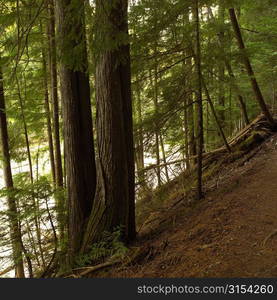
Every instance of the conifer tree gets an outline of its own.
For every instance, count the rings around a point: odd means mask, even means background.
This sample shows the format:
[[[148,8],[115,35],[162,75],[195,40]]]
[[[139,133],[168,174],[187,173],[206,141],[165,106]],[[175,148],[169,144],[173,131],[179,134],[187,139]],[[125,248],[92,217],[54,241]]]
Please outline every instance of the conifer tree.
[[[67,192],[68,226],[68,264],[72,265],[81,245],[82,238],[87,220],[90,215],[95,192],[96,176],[92,123],[92,119],[88,70],[87,51],[86,47],[84,15],[84,1],[74,0],[60,0],[56,2],[58,31],[60,66],[61,90],[64,133],[64,146],[66,150]]]

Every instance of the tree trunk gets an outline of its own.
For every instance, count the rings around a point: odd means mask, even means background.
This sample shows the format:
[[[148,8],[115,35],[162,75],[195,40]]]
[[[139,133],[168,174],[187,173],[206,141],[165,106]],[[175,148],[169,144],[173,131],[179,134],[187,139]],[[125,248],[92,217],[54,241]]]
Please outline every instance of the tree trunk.
[[[246,106],[243,97],[240,92],[239,89],[238,85],[237,85],[235,76],[230,63],[226,57],[227,56],[223,55],[224,64],[229,76],[232,80],[232,83],[238,98],[239,106],[240,104],[241,113],[244,119],[246,125],[248,125],[250,122],[248,116]],[[224,47],[223,39],[219,36],[218,41],[220,49],[223,49]],[[210,7],[208,9],[209,13],[209,17],[210,15],[214,20],[214,16],[212,11]],[[222,5],[223,5],[222,1],[221,4]]]
[[[27,124],[25,116],[23,99],[21,95],[20,88],[20,84],[17,75],[15,75],[16,82],[17,86],[19,102],[22,120],[26,147],[27,155],[28,159],[29,171],[30,181],[33,186],[34,183],[33,166],[31,154],[31,150],[28,131]],[[39,212],[39,207],[37,202],[33,190],[31,196],[32,200],[32,204],[34,211],[34,220],[36,232],[37,241],[40,252],[40,256],[42,260],[43,265],[45,265],[44,256],[42,249],[41,238],[40,225],[39,216],[38,218]]]
[[[85,34],[84,11],[84,1],[70,0],[60,0],[56,2],[58,27],[58,33],[59,49],[61,56],[60,69],[62,104],[64,131],[64,145],[66,153],[67,187],[68,217],[68,263],[71,267],[75,256],[79,251],[87,220],[90,215],[95,192],[96,178],[95,160],[91,108],[89,78],[87,72],[88,67]]]
[[[45,54],[43,50],[42,52],[42,62],[44,77],[44,89],[45,93],[44,98],[44,104],[46,121],[49,151],[49,155],[51,168],[52,177],[54,185],[55,185],[56,181],[55,170],[55,165],[54,150],[52,132],[51,116],[49,100],[48,84],[47,75],[47,68]]]
[[[197,199],[199,200],[203,197],[202,190],[202,165],[203,145],[204,141],[203,136],[203,117],[202,94],[202,83],[201,60],[201,56],[200,39],[199,16],[198,0],[195,0],[194,14],[196,26],[196,53],[195,60],[197,76],[197,118],[198,116],[197,125]]]
[[[0,67],[0,118],[1,142],[3,161],[3,168],[4,180],[5,186],[9,193],[7,196],[8,209],[10,225],[10,232],[12,244],[13,257],[15,268],[16,278],[25,278],[23,260],[22,252],[23,252],[21,231],[18,219],[18,213],[15,199],[12,194],[14,188],[11,167],[10,156],[8,136],[7,121],[5,107],[5,99],[4,94],[3,79],[2,70]]]
[[[145,174],[143,170],[144,168],[144,148],[143,131],[142,124],[143,120],[142,115],[142,111],[140,87],[139,83],[137,83],[136,89],[137,101],[136,110],[138,121],[137,142],[136,152],[137,162],[137,169],[139,182],[140,182],[142,186],[146,186],[145,178]],[[137,81],[139,81],[138,78]]]
[[[188,105],[187,114],[188,112],[188,125],[189,133],[188,131],[189,143],[189,156],[191,157],[195,157],[197,152],[196,145],[196,129],[195,122],[196,124],[195,111],[196,109],[194,103],[194,98],[192,90],[193,90],[191,81],[188,82],[188,87],[189,91],[187,95],[188,99],[187,103]],[[186,62],[187,69],[192,73],[194,73],[192,58],[188,58]],[[194,51],[192,43],[191,42],[189,49],[191,57],[192,56],[194,56]],[[190,162],[194,165],[197,161],[193,160]]]
[[[120,43],[117,45],[116,49],[107,47],[118,35],[125,35],[128,39],[127,10],[127,0],[114,0],[112,6],[105,1],[96,0],[96,22],[101,23],[96,32],[96,41],[101,41],[102,47],[98,44],[101,48],[97,54],[96,61],[96,93],[97,115],[97,137],[99,153],[97,188],[94,205],[87,229],[83,244],[82,251],[86,251],[92,242],[101,239],[103,232],[106,231],[110,232],[116,229],[120,226],[122,231],[122,238],[127,242],[135,238],[135,232],[134,169],[133,135],[131,91],[130,62],[130,54],[129,45]]]
[[[249,59],[247,55],[243,40],[238,22],[234,8],[230,8],[229,11],[230,18],[238,45],[241,52],[244,64],[251,82],[252,87],[253,91],[262,111],[265,116],[272,127],[275,127],[276,125],[274,120],[268,109],[263,97],[262,93],[258,84],[253,70]]]
[[[164,170],[165,168],[165,174],[167,182],[169,182],[170,178],[169,180],[169,174],[167,164],[166,154],[162,135],[160,132],[160,135],[159,135],[161,147],[163,159],[163,164],[165,165]]]
[[[218,103],[220,107],[218,114],[220,125],[223,129],[225,126],[225,90],[224,86],[225,76],[225,70],[224,63],[225,62],[220,59],[219,58],[218,67],[219,86],[218,91]],[[224,28],[224,22],[225,16],[224,12],[225,10],[223,5],[222,0],[221,0],[219,6],[219,18],[221,29],[218,34],[218,37],[221,45],[221,49],[223,57],[225,57],[225,44],[224,39],[225,41]]]
[[[151,86],[154,90],[154,96],[153,100],[155,115],[154,128],[154,132],[155,146],[154,144],[155,150],[154,148],[156,159],[156,163],[157,167],[156,169],[158,186],[159,188],[162,184],[161,174],[161,170],[159,166],[160,164],[160,152],[159,133],[159,128],[157,118],[158,120],[158,88],[157,83],[158,85],[157,76],[157,65],[155,61],[154,80],[154,84],[153,82],[152,73],[150,69],[150,77],[149,75],[150,80],[150,84]],[[156,49],[155,51],[155,58],[156,56]]]
[[[225,65],[227,70],[230,77],[233,81],[232,83],[233,83],[234,88],[237,95],[238,101],[241,109],[241,113],[244,119],[246,125],[250,124],[250,122],[248,116],[247,110],[243,97],[240,92],[239,89],[239,88],[236,82],[236,79],[231,66],[227,59],[225,57]]]
[[[62,163],[60,143],[60,136],[59,113],[59,105],[58,94],[57,71],[56,46],[55,22],[54,9],[54,4],[53,0],[49,0],[49,29],[48,27],[49,35],[49,58],[50,68],[51,98],[53,109],[53,125],[54,143],[55,161],[55,165],[56,171],[55,169],[56,179],[56,186],[59,188],[63,187],[63,178]]]
[[[231,152],[231,149],[227,141],[226,137],[222,128],[221,125],[219,118],[217,116],[216,111],[215,109],[211,98],[207,87],[205,83],[204,79],[202,76],[202,81],[204,89],[206,94],[207,100],[210,106],[212,112],[214,116],[218,129],[219,134],[220,134],[228,152]]]
[[[62,192],[63,186],[63,172],[62,161],[60,135],[60,121],[59,106],[58,91],[57,68],[56,45],[55,18],[55,5],[53,0],[48,0],[48,14],[49,18],[48,29],[49,55],[50,77],[50,88],[51,100],[53,111],[53,125],[54,147],[55,169],[55,183],[57,191],[55,198],[57,210],[57,218],[59,230],[59,240],[62,241],[64,240],[65,222],[65,200]]]

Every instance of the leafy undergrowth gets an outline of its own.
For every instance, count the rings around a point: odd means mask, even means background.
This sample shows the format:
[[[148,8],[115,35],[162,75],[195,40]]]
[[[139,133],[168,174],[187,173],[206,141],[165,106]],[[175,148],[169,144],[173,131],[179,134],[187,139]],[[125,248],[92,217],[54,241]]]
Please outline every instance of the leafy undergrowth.
[[[194,179],[192,175],[184,174],[166,185],[153,196],[144,200],[146,208],[142,211],[140,221],[138,239],[131,249],[139,249],[138,254],[129,263],[125,262],[87,275],[87,277],[277,277],[276,253],[277,249],[277,186],[274,181],[277,176],[277,135],[261,129],[254,126],[248,134],[234,144],[232,153],[227,153],[223,150],[207,158],[204,170],[204,187],[205,197],[200,201],[195,201]],[[138,209],[143,210],[143,201]]]

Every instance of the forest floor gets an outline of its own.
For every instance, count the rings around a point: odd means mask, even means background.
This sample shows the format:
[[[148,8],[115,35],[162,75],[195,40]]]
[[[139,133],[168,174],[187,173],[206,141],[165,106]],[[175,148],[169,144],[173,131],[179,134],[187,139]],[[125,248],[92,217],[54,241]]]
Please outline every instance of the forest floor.
[[[248,159],[242,158],[221,168],[220,172],[207,181],[205,198],[196,204],[192,204],[190,208],[180,206],[176,208],[169,214],[169,208],[160,210],[158,226],[150,232],[148,227],[142,226],[136,246],[144,249],[143,255],[130,265],[121,265],[91,274],[90,277],[277,277],[277,178],[277,134],[274,134],[258,147]]]

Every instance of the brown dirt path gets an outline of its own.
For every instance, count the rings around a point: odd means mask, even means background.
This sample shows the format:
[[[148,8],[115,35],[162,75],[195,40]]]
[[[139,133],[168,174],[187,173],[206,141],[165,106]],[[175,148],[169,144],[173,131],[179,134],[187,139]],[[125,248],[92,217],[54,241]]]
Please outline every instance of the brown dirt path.
[[[216,179],[220,182],[218,188],[214,192],[209,192],[203,201],[187,214],[177,219],[174,224],[155,237],[143,242],[148,244],[149,252],[136,265],[105,271],[107,272],[98,276],[119,277],[277,277],[277,147],[277,134],[262,145],[258,154],[242,166],[235,164],[227,166],[228,172],[220,180],[220,176]]]

